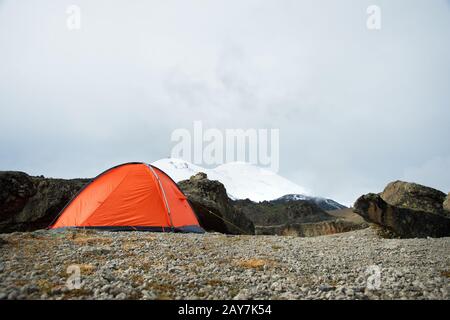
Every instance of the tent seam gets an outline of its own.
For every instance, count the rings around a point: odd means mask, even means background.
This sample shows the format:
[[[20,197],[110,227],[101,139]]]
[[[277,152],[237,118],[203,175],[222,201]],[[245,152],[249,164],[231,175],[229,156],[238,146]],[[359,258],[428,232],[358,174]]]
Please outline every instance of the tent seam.
[[[174,228],[173,219],[172,221],[171,213],[168,201],[166,196],[165,191],[159,176],[157,174],[153,169],[150,164],[147,164],[147,166],[150,170],[152,174],[156,179],[159,186],[161,190],[160,190],[162,195],[164,199],[163,199],[165,203],[167,211],[167,215],[169,219],[170,224],[172,229]]]

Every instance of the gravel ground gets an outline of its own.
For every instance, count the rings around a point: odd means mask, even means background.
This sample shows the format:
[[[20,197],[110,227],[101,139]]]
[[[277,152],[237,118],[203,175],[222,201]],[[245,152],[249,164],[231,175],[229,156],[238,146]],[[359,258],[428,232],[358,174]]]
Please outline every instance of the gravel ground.
[[[430,239],[380,239],[372,228],[345,233],[311,238],[271,236],[230,236],[214,233],[202,234],[181,234],[136,232],[64,231],[41,231],[0,235],[0,299],[381,299],[449,299],[450,254],[450,238]],[[80,270],[81,288],[69,289],[70,284],[76,285],[76,269]]]

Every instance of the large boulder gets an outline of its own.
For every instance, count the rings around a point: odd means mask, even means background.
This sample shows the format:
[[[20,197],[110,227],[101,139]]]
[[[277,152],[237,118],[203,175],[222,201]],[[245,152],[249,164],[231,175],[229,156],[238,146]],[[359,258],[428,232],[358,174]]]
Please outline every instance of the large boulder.
[[[388,184],[380,195],[384,201],[393,206],[438,214],[442,214],[443,208],[443,203],[446,197],[445,193],[435,189],[418,184],[400,181],[395,181]]]
[[[449,214],[450,212],[450,194],[449,192],[445,200],[444,201],[443,206],[444,210],[446,210]]]
[[[383,194],[376,194],[372,193],[361,196],[354,204],[354,211],[368,221],[376,224],[400,237],[408,238],[421,237],[439,237],[450,236],[450,218],[440,210],[436,210],[438,205],[428,201],[417,199],[402,198],[406,195],[401,195],[405,187],[398,188],[400,195],[389,193],[389,199],[395,199],[394,203],[401,204],[397,206],[390,204],[383,199]],[[415,193],[417,197],[424,196],[428,197],[429,193],[426,189],[421,192]],[[411,208],[407,207],[408,203],[413,203]],[[413,186],[411,190],[417,190],[417,186]],[[406,186],[406,190],[410,190]]]
[[[0,171],[0,232],[29,231],[48,227],[49,225],[63,208],[89,180],[87,179],[75,179],[71,180],[57,179],[50,179],[42,177],[32,177],[23,172],[7,171]]]
[[[218,181],[209,180],[206,174],[201,172],[186,180],[181,181],[177,184],[187,197],[199,220],[200,225],[207,231],[213,231],[230,234],[254,234],[255,230],[253,223],[238,209],[233,206],[228,196],[224,185]]]
[[[33,182],[30,176],[22,172],[16,172],[7,171],[3,172],[0,172],[0,223],[13,217],[22,211],[28,201],[36,192],[35,184]]]

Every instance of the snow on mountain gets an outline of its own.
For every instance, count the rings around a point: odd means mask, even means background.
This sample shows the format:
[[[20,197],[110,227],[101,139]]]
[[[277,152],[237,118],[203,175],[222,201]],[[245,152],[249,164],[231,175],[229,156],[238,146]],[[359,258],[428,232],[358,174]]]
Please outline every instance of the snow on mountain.
[[[276,199],[288,194],[299,194],[304,195],[308,193],[306,189],[271,171],[245,162],[233,162],[221,165],[213,169],[203,168],[180,159],[171,158],[167,158],[153,162],[152,164],[167,173],[171,178],[177,182],[188,179],[193,175],[199,172],[205,172],[210,180],[217,180],[224,184],[230,198],[237,199],[249,199],[256,202]]]
[[[156,161],[151,164],[160,169],[170,176],[175,182],[177,182],[188,179],[193,175],[199,172],[203,172],[209,174],[207,173],[208,169],[203,168],[180,159],[172,158],[161,159]]]
[[[347,207],[331,199],[329,199],[321,197],[314,197],[301,194],[288,194],[274,200],[274,202],[284,202],[302,200],[311,201],[313,202],[322,209],[327,211],[343,209]]]

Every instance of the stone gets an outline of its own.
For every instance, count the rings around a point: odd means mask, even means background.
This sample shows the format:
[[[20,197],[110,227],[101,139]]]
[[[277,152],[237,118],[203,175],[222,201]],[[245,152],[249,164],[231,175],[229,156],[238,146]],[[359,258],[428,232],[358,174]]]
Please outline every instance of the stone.
[[[200,224],[206,231],[214,232],[219,232],[229,234],[254,234],[254,223],[249,219],[239,210],[233,206],[228,196],[224,185],[218,181],[208,179],[205,173],[200,172],[189,179],[178,182],[179,187],[187,197],[196,214]]]
[[[30,231],[47,228],[63,208],[90,179],[74,179],[70,180],[60,179],[52,179],[40,177],[32,177],[23,172],[11,171],[0,171],[0,233],[19,231]]]
[[[141,292],[142,294],[143,299],[149,300],[153,300],[157,299],[157,295],[152,291],[148,290],[144,290]]]
[[[441,237],[450,236],[450,219],[444,215],[412,209],[394,206],[386,203],[380,195],[371,193],[360,197],[354,204],[354,211],[368,221],[377,224],[400,237],[407,238],[411,238],[418,237],[422,238],[431,237]]]
[[[117,294],[115,298],[121,300],[123,300],[127,298],[126,294],[122,292],[123,293],[119,293],[118,296]]]
[[[444,210],[450,213],[450,194],[449,192],[445,199],[443,205]]]
[[[13,300],[17,299],[18,295],[18,291],[14,290],[15,291],[10,292],[8,295],[7,299],[9,300]]]
[[[323,292],[327,292],[335,289],[334,288],[334,287],[331,286],[327,284],[323,284],[325,285],[320,285],[319,288],[319,290]]]
[[[393,206],[430,213],[442,214],[444,201],[446,196],[443,192],[423,185],[401,181],[395,181],[388,184],[380,195],[385,202]]]
[[[233,297],[233,300],[248,300],[249,298],[246,291],[244,290],[243,290],[237,294],[237,295]]]

